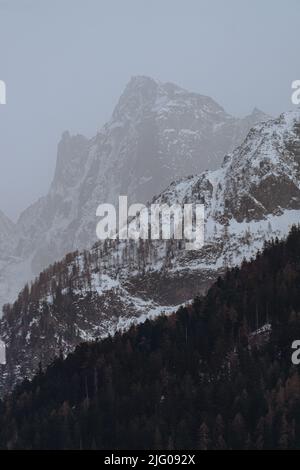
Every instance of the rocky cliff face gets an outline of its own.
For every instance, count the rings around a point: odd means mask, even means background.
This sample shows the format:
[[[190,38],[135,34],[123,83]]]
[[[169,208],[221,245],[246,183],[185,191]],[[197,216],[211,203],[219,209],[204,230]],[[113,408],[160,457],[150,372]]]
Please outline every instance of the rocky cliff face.
[[[134,77],[126,87],[109,121],[94,138],[89,140],[80,135],[72,136],[65,131],[58,146],[56,171],[48,194],[24,211],[15,227],[13,236],[6,236],[8,223],[0,227],[0,309],[7,302],[13,301],[24,284],[53,262],[72,250],[91,247],[96,240],[95,229],[97,221],[95,216],[97,205],[106,202],[116,202],[119,195],[126,194],[131,202],[146,202],[167,187],[173,180],[192,174],[198,174],[205,169],[215,169],[220,165],[223,155],[238,146],[254,123],[267,119],[266,115],[258,110],[241,120],[229,115],[211,98],[187,91],[173,84],[164,84],[147,77]],[[7,259],[6,253],[11,254],[12,258]]]
[[[231,151],[240,143],[254,124],[268,117],[257,110],[244,119],[237,119],[230,116],[216,103],[210,98],[186,91],[173,84],[163,84],[146,77],[135,77],[128,84],[115,109],[110,120],[93,139],[88,140],[81,136],[71,137],[68,133],[64,134],[59,145],[56,172],[48,195],[40,200],[21,215],[18,225],[21,235],[17,253],[25,257],[32,256],[33,271],[37,274],[50,263],[60,258],[71,250],[90,247],[96,240],[95,229],[95,219],[96,209],[99,204],[107,202],[115,203],[119,195],[127,194],[130,202],[146,202],[167,187],[174,180],[192,174],[197,174],[206,169],[216,169],[220,164],[224,153]]]
[[[287,233],[291,225],[299,222],[300,212],[300,162],[299,158],[300,138],[300,111],[295,111],[253,127],[244,141],[234,152],[225,156],[222,166],[216,170],[181,179],[173,183],[155,199],[155,203],[177,204],[200,203],[205,205],[205,243],[202,249],[195,251],[186,251],[184,241],[143,241],[137,243],[129,241],[98,242],[91,250],[81,253],[76,252],[42,273],[31,289],[24,289],[14,306],[6,308],[4,317],[1,323],[1,337],[6,342],[8,363],[6,374],[6,384],[11,385],[16,379],[27,375],[31,376],[40,361],[47,363],[61,350],[67,352],[73,349],[80,341],[98,338],[151,316],[170,311],[203,291],[228,267],[240,264],[244,258],[249,259],[261,250],[266,240],[276,236],[281,237]]]

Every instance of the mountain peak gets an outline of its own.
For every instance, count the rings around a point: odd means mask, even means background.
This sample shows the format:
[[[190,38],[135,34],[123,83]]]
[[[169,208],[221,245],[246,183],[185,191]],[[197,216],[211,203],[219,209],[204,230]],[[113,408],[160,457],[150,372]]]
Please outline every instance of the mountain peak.
[[[162,90],[160,83],[152,78],[144,76],[133,76],[126,86],[113,113],[113,120],[132,119],[139,115],[142,109],[153,106]]]
[[[127,85],[125,89],[125,93],[135,92],[143,90],[149,90],[150,88],[155,89],[162,94],[166,94],[171,95],[181,93],[191,93],[187,91],[187,90],[172,82],[162,82],[149,76],[137,75],[138,76],[133,76]]]
[[[147,76],[133,76],[125,88],[113,113],[112,121],[134,120],[145,112],[152,111],[159,114],[161,110],[169,108],[174,111],[175,107],[182,110],[183,108],[192,110],[196,108],[206,113],[219,113],[226,114],[223,108],[211,98],[194,92],[191,92],[171,82],[162,82]]]
[[[132,76],[126,87],[126,89],[143,88],[143,87],[154,86],[159,86],[160,82],[157,80],[151,77],[142,75],[135,75],[137,76]]]
[[[127,194],[130,203],[137,202],[145,203],[165,189],[170,183],[188,175],[198,174],[207,169],[212,170],[218,168],[224,155],[233,151],[235,147],[241,144],[257,119],[239,119],[229,115],[211,98],[184,89],[173,83],[163,83],[148,76],[136,76],[131,78],[122,95],[111,119],[94,138],[89,140],[82,136],[64,133],[58,147],[55,175],[49,193],[23,212],[17,225],[19,240],[15,255],[27,261],[19,268],[24,274],[22,279],[30,280],[33,273],[37,274],[48,264],[62,257],[65,253],[81,248],[87,248],[96,242],[95,217],[97,206],[103,202],[116,204],[118,194]],[[1,290],[0,284],[0,305],[7,302],[6,287]],[[9,283],[10,290],[15,289],[15,296],[20,287],[19,283]],[[28,275],[27,262],[32,270]],[[9,284],[7,275],[4,284]],[[7,252],[3,243],[3,253]]]

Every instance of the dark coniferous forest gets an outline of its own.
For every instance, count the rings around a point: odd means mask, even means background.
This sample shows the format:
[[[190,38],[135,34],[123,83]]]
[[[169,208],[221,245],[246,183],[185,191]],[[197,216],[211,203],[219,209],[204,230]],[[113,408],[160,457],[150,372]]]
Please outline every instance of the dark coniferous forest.
[[[292,364],[292,342],[300,338],[300,228],[293,227],[286,241],[275,240],[265,245],[263,253],[258,253],[256,259],[229,271],[212,286],[206,295],[195,299],[193,303],[170,316],[163,316],[101,341],[81,344],[68,358],[59,357],[45,371],[41,366],[32,382],[24,381],[0,405],[0,449],[203,449],[300,449],[300,367]]]

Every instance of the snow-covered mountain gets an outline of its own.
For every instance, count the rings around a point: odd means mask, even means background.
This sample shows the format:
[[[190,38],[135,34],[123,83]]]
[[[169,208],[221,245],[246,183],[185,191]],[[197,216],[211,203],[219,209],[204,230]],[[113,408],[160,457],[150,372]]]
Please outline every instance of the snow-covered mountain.
[[[13,242],[9,252],[14,257],[8,261],[6,256],[0,260],[0,310],[3,304],[14,299],[22,286],[50,264],[74,249],[91,247],[96,240],[96,209],[99,204],[107,202],[116,202],[119,195],[126,194],[131,202],[146,202],[164,189],[174,180],[192,174],[198,174],[205,169],[215,169],[220,165],[224,154],[231,151],[240,144],[251,127],[256,123],[268,119],[265,114],[255,109],[251,115],[241,119],[234,118],[227,113],[211,98],[187,91],[173,84],[164,84],[147,77],[134,77],[128,84],[115,109],[110,120],[93,139],[87,139],[82,135],[71,136],[68,132],[64,133],[58,147],[57,163],[54,178],[48,193],[22,213],[16,227],[17,243]],[[0,223],[0,256],[7,253],[6,242],[2,241],[2,236],[9,240]]]
[[[16,377],[31,375],[40,360],[46,364],[61,350],[69,352],[81,341],[104,336],[137,321],[162,312],[168,312],[205,290],[229,266],[235,266],[257,254],[267,240],[276,236],[281,237],[287,234],[291,225],[300,221],[300,110],[286,114],[253,127],[244,141],[234,152],[225,156],[222,166],[218,170],[204,172],[197,176],[183,178],[173,183],[155,199],[155,203],[175,204],[203,203],[206,211],[205,244],[201,250],[187,252],[183,241],[145,241],[137,243],[116,240],[108,243],[98,242],[91,250],[81,253],[75,252],[42,273],[29,292],[28,288],[22,292],[14,306],[6,309],[1,325],[1,336],[7,345],[7,384],[14,383]]]
[[[225,153],[231,151],[240,143],[254,124],[268,117],[257,110],[244,119],[236,119],[229,115],[216,103],[210,98],[186,91],[173,84],[163,84],[147,77],[135,77],[128,84],[113,113],[111,119],[93,139],[88,140],[81,136],[70,137],[69,132],[65,132],[59,145],[56,172],[48,195],[29,208],[21,215],[18,225],[22,234],[19,247],[20,252],[26,256],[33,253],[33,269],[37,274],[51,262],[60,258],[73,249],[90,247],[96,240],[95,227],[95,213],[99,204],[109,202],[115,203],[119,195],[127,194],[130,202],[146,202],[167,187],[173,180],[192,174],[199,174],[202,170],[218,168]]]

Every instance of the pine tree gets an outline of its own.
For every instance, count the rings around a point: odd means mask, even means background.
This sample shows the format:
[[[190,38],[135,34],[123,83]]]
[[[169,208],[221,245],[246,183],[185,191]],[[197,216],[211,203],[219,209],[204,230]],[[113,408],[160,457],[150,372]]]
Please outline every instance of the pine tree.
[[[199,432],[198,446],[199,450],[209,450],[211,444],[210,435],[210,431],[208,427],[205,422],[203,422],[200,427]]]

